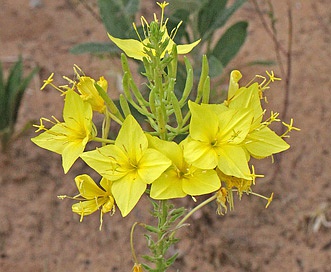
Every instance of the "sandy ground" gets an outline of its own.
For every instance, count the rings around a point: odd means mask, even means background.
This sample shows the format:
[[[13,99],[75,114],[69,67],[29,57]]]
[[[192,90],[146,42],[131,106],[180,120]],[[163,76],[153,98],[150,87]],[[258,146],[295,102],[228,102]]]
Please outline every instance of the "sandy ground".
[[[317,223],[324,216],[331,221],[331,156],[330,127],[331,115],[331,83],[329,75],[330,68],[331,16],[329,0],[292,0],[293,22],[293,52],[291,82],[286,121],[293,117],[301,132],[292,134],[288,141],[292,148],[283,154],[280,164],[269,161],[255,163],[258,172],[265,173],[266,178],[259,181],[254,191],[267,195],[274,191],[276,197],[267,211],[262,200],[253,196],[244,196],[240,202],[236,201],[235,210],[223,217],[215,216],[215,206],[207,207],[190,221],[191,225],[180,232],[181,241],[178,246],[180,257],[171,271],[271,271],[299,271],[316,272],[331,271],[331,229]],[[15,142],[7,155],[0,154],[0,271],[54,272],[59,271],[130,271],[132,265],[129,243],[129,230],[134,221],[152,222],[145,208],[149,201],[143,198],[137,208],[124,220],[118,212],[111,218],[106,217],[102,231],[98,231],[99,222],[97,214],[85,218],[83,223],[79,223],[79,216],[72,214],[70,200],[59,201],[56,196],[60,194],[73,195],[77,192],[72,179],[78,174],[89,170],[79,161],[67,176],[63,174],[59,156],[40,149],[32,144],[29,139],[35,135],[32,129]],[[5,68],[9,67],[19,54],[23,56],[27,69],[39,65],[41,70],[31,83],[24,98],[19,116],[18,129],[30,120],[38,120],[40,116],[61,116],[62,99],[56,91],[39,92],[43,80],[53,71],[57,82],[61,85],[61,75],[73,75],[72,65],[77,64],[89,75],[96,77],[103,75],[111,82],[112,94],[116,98],[116,80],[120,72],[118,61],[111,62],[87,55],[81,56],[70,55],[67,50],[77,43],[89,41],[106,41],[107,37],[103,27],[80,5],[73,1],[60,1],[43,0],[43,6],[32,8],[28,0],[0,0],[0,58]],[[261,66],[247,67],[245,63],[262,59],[275,59],[274,47],[251,4],[247,2],[232,20],[245,19],[249,21],[249,34],[247,42],[238,56],[229,64],[229,69],[240,68],[246,81],[270,68]],[[286,47],[287,35],[287,1],[274,1],[280,42]],[[280,112],[284,111],[285,86],[283,82],[273,84],[273,90],[268,93],[270,108]],[[138,230],[136,234],[137,252],[145,252],[143,233]],[[280,74],[278,66],[272,66],[276,74]]]

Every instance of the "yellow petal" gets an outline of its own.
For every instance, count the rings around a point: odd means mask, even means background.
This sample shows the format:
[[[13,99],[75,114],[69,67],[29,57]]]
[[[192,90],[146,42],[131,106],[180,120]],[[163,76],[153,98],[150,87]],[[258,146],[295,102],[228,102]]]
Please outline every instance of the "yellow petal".
[[[76,185],[79,191],[81,196],[87,199],[94,199],[97,197],[103,196],[106,195],[106,192],[100,188],[90,176],[86,174],[84,174],[76,177],[75,180]]]
[[[91,104],[93,110],[101,113],[104,111],[105,105],[104,101],[100,95],[99,94],[95,86],[94,87],[95,80],[89,77],[83,76],[79,78],[79,83],[77,84],[77,88],[80,93],[83,100]],[[101,80],[101,84],[105,85],[106,84],[107,86],[107,81],[103,80],[102,82]],[[108,89],[103,89],[106,90]]]
[[[112,36],[108,33],[108,36],[112,42],[113,41],[121,50],[123,50],[126,55],[130,57],[138,60],[142,60],[145,55],[146,57],[146,54],[144,52],[144,48],[143,43],[140,42],[140,41],[132,39],[122,39],[116,38]]]
[[[102,198],[97,200],[95,199],[91,200],[81,201],[72,205],[72,211],[82,216],[89,215],[96,211],[105,203],[107,199],[106,198]]]
[[[194,196],[199,195],[207,194],[213,192],[217,190],[221,187],[221,183],[215,170],[204,170],[198,169],[192,173],[192,175],[184,179],[183,180],[183,190],[186,194]]]
[[[90,104],[83,101],[81,97],[75,92],[71,90],[66,92],[65,102],[63,112],[63,117],[65,122],[67,126],[73,130],[76,130],[78,134],[82,133],[82,134],[86,133],[84,128],[87,126],[91,129],[92,109]]]
[[[181,198],[186,196],[188,194],[183,191],[182,184],[182,180],[178,178],[177,173],[174,169],[174,168],[168,170],[164,173],[156,180],[152,183],[151,188],[150,194],[151,198],[156,199],[164,199]]]
[[[242,74],[237,70],[233,70],[230,75],[230,79],[228,93],[228,102],[234,96],[236,91],[239,89],[239,85],[238,83],[241,78],[242,78]]]
[[[201,141],[203,142],[210,143],[215,140],[218,130],[218,119],[216,114],[206,108],[201,106],[194,102],[190,101],[188,103],[192,115],[190,125],[190,136],[195,140]]]
[[[198,168],[207,169],[212,169],[216,167],[218,162],[218,156],[215,149],[208,143],[198,141],[191,139],[186,142],[184,146],[184,157],[187,162],[192,164],[193,165]]]
[[[104,91],[107,92],[108,88],[108,83],[106,79],[102,76],[101,76],[97,82],[98,85],[101,86]]]
[[[33,142],[40,147],[58,154],[62,154],[63,151],[66,145],[67,139],[66,135],[67,133],[67,129],[63,126],[62,122],[58,124],[54,125],[51,129],[46,131],[31,139],[32,143]]]
[[[111,187],[113,182],[112,181],[108,179],[103,177],[100,182],[100,186],[106,191],[109,193],[107,194],[111,194]]]
[[[155,180],[171,165],[172,161],[158,151],[153,149],[147,149],[144,153],[139,162],[138,163],[138,169],[137,169],[139,177],[145,182],[148,184],[152,183]]]
[[[130,213],[130,212],[134,207],[135,206],[146,189],[147,186],[146,183],[140,182],[134,182],[125,177],[123,178],[118,180],[113,183],[112,188],[112,192],[115,199],[117,205],[123,217],[124,217]]]
[[[147,140],[148,138],[149,147],[150,147],[157,150],[169,158],[172,162],[174,164],[179,168],[181,168],[183,163],[183,151],[181,147],[176,143],[162,140],[155,136],[152,136],[148,134],[146,134]]]
[[[247,160],[246,155],[242,147],[234,145],[228,145],[226,146],[222,146],[218,151],[219,157],[218,164],[218,168],[225,174],[231,176],[233,176],[250,180],[251,178],[249,174],[250,174],[250,169],[249,169]]]
[[[113,149],[118,149],[118,148],[112,145],[107,145],[105,146],[92,151],[86,152],[85,152],[79,156],[90,166],[90,167],[96,171],[102,176],[109,178],[113,177],[112,173],[113,173],[116,168],[116,164],[115,160],[111,157],[111,154],[113,154]]]
[[[83,142],[78,140],[70,142],[69,142],[63,150],[62,155],[62,165],[65,173],[67,173],[71,167],[74,163],[79,157],[83,152],[86,144],[83,144]]]
[[[102,206],[102,213],[105,213],[115,211],[114,208],[114,198],[112,196],[108,196],[107,199],[107,200]]]
[[[251,109],[236,109],[234,110],[230,109],[224,112],[218,116],[219,122],[219,129],[218,138],[220,142],[227,142],[233,144],[239,144],[244,140],[250,129],[251,124],[253,119],[253,115]]]
[[[230,101],[228,101],[228,107],[231,109],[235,109],[248,108],[252,111],[253,115],[253,122],[252,122],[250,130],[253,130],[259,126],[262,120],[263,114],[263,110],[261,106],[261,101],[259,92],[260,92],[258,85],[258,83],[255,83],[248,87],[249,88],[243,87],[239,89],[238,89]]]
[[[148,142],[146,137],[142,129],[138,123],[132,115],[128,115],[124,121],[117,137],[115,141],[115,145],[122,149],[132,160],[137,161],[141,159],[142,153],[146,150],[148,146]]]
[[[200,39],[190,44],[178,45],[177,46],[177,53],[180,54],[186,54],[190,52],[201,40]]]
[[[252,156],[256,158],[263,158],[271,155],[277,153],[287,150],[290,146],[279,136],[274,132],[267,127],[260,130],[254,130],[253,132],[249,133],[246,139],[245,147]]]

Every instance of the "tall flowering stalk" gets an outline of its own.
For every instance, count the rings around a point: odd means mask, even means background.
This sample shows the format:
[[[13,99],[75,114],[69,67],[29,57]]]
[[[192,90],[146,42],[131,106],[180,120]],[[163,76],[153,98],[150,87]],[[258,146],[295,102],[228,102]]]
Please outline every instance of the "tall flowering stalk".
[[[284,140],[291,130],[297,130],[292,123],[284,124],[288,131],[279,137],[270,127],[271,123],[280,121],[277,113],[272,112],[267,119],[261,103],[265,97],[264,92],[274,80],[278,80],[273,73],[267,73],[267,78],[259,76],[245,86],[240,86],[241,73],[235,70],[231,73],[227,99],[221,104],[209,104],[210,86],[210,79],[208,75],[208,61],[205,55],[202,59],[202,71],[197,89],[193,89],[193,70],[189,59],[184,57],[187,74],[186,85],[180,96],[174,93],[176,81],[178,54],[188,54],[200,41],[185,45],[176,45],[173,40],[178,27],[169,36],[164,17],[164,10],[168,3],[158,3],[161,10],[161,20],[155,16],[150,24],[143,18],[144,39],[138,35],[138,40],[122,40],[109,35],[110,39],[125,52],[121,57],[123,72],[123,86],[124,94],[120,94],[120,107],[119,109],[107,94],[108,82],[102,77],[97,81],[84,75],[78,67],[74,68],[77,75],[75,80],[68,79],[70,85],[63,87],[55,86],[51,77],[45,81],[45,85],[50,84],[61,92],[65,98],[62,122],[53,117],[54,121],[42,117],[37,132],[44,131],[31,140],[39,146],[62,155],[64,173],[68,172],[75,161],[80,158],[101,175],[99,183],[86,174],[76,176],[75,181],[79,194],[72,197],[63,195],[58,198],[70,198],[77,201],[72,207],[72,211],[80,215],[80,219],[99,210],[101,228],[104,214],[108,213],[113,214],[117,206],[124,218],[136,207],[141,197],[145,195],[150,198],[153,205],[153,214],[157,219],[157,225],[153,226],[138,222],[134,223],[131,232],[131,242],[134,264],[133,271],[164,271],[176,261],[177,254],[169,255],[168,248],[179,241],[175,236],[177,230],[185,225],[187,219],[196,211],[211,202],[216,202],[218,215],[233,207],[233,194],[237,193],[240,198],[243,193],[259,195],[251,191],[256,178],[264,176],[255,173],[254,166],[250,164],[250,157],[261,159],[286,150],[290,147]],[[145,69],[143,73],[148,89],[148,98],[144,97],[135,83],[128,64],[127,56],[142,61]],[[146,236],[150,254],[143,257],[148,263],[139,262],[134,249],[133,234],[136,226],[143,226],[147,232]],[[190,211],[186,211],[184,207],[176,208],[169,200],[189,196],[195,202],[197,196],[208,194],[209,198]],[[108,138],[112,120],[121,126],[117,136],[113,140]],[[105,118],[100,132],[93,123],[94,114],[100,114]],[[135,108],[147,124],[140,124],[131,112],[131,108]],[[100,143],[100,147],[90,151],[85,151],[86,144],[93,141]],[[272,197],[261,197],[267,200],[267,207],[272,201]],[[45,121],[49,121],[52,128],[46,128]]]

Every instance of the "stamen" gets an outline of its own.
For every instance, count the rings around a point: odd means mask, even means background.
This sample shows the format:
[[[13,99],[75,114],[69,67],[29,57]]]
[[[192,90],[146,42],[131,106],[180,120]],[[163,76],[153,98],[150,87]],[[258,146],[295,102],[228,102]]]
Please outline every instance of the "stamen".
[[[141,43],[143,41],[139,33],[135,23],[133,21],[132,25],[133,23],[133,27],[138,37],[138,38],[140,41]]]
[[[252,192],[249,193],[253,195],[254,195],[263,199],[267,200],[267,204],[266,204],[265,208],[269,208],[268,207],[270,204],[272,202],[274,193],[271,193],[271,196],[269,198],[259,194],[252,191]]]
[[[45,80],[43,80],[44,84],[43,85],[40,89],[41,90],[43,90],[45,87],[53,82],[53,79],[54,73],[50,73],[52,74]]]
[[[168,3],[165,1],[162,3],[157,2],[157,6],[158,4],[161,9],[161,17],[160,26],[164,25],[163,24],[164,15],[164,11],[166,6],[170,4]],[[155,21],[157,22],[157,18]]]
[[[74,85],[76,85],[76,82],[73,80],[65,76],[63,76],[63,79],[67,80],[68,82]],[[77,73],[78,79],[80,79],[79,73],[78,75]],[[76,71],[75,71],[76,73],[78,72]]]
[[[252,166],[252,173],[248,175],[252,177],[252,182],[254,186],[255,184],[255,179],[258,178],[262,178],[265,176],[262,174],[255,174],[255,169],[253,165]]]
[[[272,70],[270,74],[267,70],[266,73],[268,75],[271,82],[278,81],[282,80],[280,79],[282,78],[279,78],[275,77],[274,73]]]
[[[290,121],[290,123],[288,124],[284,122],[282,122],[283,125],[287,127],[287,131],[283,133],[280,137],[289,137],[289,135],[286,135],[293,130],[298,131],[300,131],[300,129],[296,127],[293,126],[293,118],[291,118]]]
[[[102,229],[103,219],[103,213],[101,208],[100,213],[100,222],[99,231],[103,230]]]
[[[172,30],[170,34],[170,37],[173,41],[177,33],[179,28],[183,22],[184,21],[180,21],[177,26],[173,29]],[[166,24],[168,20],[168,18],[165,24],[166,26]]]
[[[145,38],[148,38],[149,37],[149,33],[148,35],[149,31],[148,32],[149,28],[149,25],[146,19],[142,16],[141,15],[140,21],[141,19],[141,23],[143,30]]]
[[[83,221],[84,213],[84,209],[81,201],[79,202],[81,207],[80,206],[81,210],[81,214],[80,221],[81,223]]]
[[[80,73],[79,75],[78,71],[83,75],[81,76],[85,76],[85,73],[83,71],[78,65],[74,64],[74,68],[73,66],[74,71],[77,76],[78,80],[80,77]]]

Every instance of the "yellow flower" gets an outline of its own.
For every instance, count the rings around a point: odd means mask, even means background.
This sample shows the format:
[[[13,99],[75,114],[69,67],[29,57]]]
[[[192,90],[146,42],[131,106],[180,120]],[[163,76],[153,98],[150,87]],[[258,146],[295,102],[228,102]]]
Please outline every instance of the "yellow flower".
[[[228,190],[230,190],[234,188],[238,190],[239,196],[240,197],[241,197],[243,193],[247,193],[251,192],[251,187],[253,184],[253,180],[251,179],[247,179],[239,178],[232,176],[226,175],[220,171],[218,170],[217,169],[217,173],[221,181],[225,183],[226,186],[224,187]],[[254,181],[255,183],[255,179],[254,177]],[[260,174],[259,177],[261,176]]]
[[[132,272],[143,272],[143,268],[142,268],[141,264],[135,263],[133,269],[132,267]]]
[[[238,83],[241,78],[242,78],[242,74],[237,70],[233,70],[230,75],[230,79],[228,91],[228,100],[229,100],[234,96],[236,92],[239,88],[239,84]]]
[[[268,127],[273,121],[277,121],[275,113],[270,117],[270,121],[262,122],[264,112],[261,105],[261,94],[262,90],[260,85],[256,82],[244,87],[239,87],[238,81],[241,77],[240,72],[235,70],[230,74],[230,80],[228,100],[226,100],[224,104],[230,109],[240,109],[245,108],[250,110],[253,114],[253,119],[248,133],[244,142],[244,146],[250,155],[256,158],[264,158],[288,149],[290,147],[284,140]],[[270,75],[270,80],[262,87],[265,88],[268,84],[276,79],[272,72]]]
[[[158,151],[154,149],[148,148],[148,142],[145,134],[133,116],[129,115],[125,120],[113,145],[108,145],[100,148],[94,151],[86,152],[81,155],[82,159],[91,167],[97,171],[101,175],[113,181],[112,190],[116,203],[121,212],[124,217],[133,209],[146,189],[148,184],[153,182],[171,165],[171,161]]]
[[[209,105],[207,104],[199,105],[193,102],[189,101],[189,107],[192,115],[189,129],[190,134],[188,139],[184,146],[184,156],[187,162],[198,168],[205,169],[212,169],[217,166],[221,171],[227,175],[234,176],[240,178],[246,178],[250,179],[250,171],[248,165],[248,159],[246,155],[245,150],[242,145],[249,131],[253,116],[249,109],[228,109],[222,105]]]
[[[75,182],[80,194],[73,199],[78,199],[81,197],[84,199],[78,203],[73,204],[72,211],[82,216],[81,217],[80,221],[82,221],[84,216],[89,215],[100,209],[100,230],[101,228],[104,214],[110,212],[112,215],[115,211],[114,199],[111,192],[112,182],[106,178],[102,178],[100,182],[100,188],[89,175],[83,174],[75,178]]]
[[[66,91],[66,94],[63,115],[64,122],[59,122],[57,119],[52,128],[46,129],[42,123],[43,118],[40,125],[34,125],[39,129],[36,131],[45,130],[45,132],[30,140],[40,147],[62,155],[62,163],[65,174],[68,172],[70,168],[76,160],[83,152],[87,143],[96,135],[96,130],[92,121],[92,109],[90,104],[83,101],[78,94],[72,90]]]
[[[167,199],[184,197],[187,195],[193,196],[207,194],[215,191],[219,189],[221,184],[216,172],[211,169],[200,169],[189,164],[185,160],[183,154],[183,144],[178,145],[174,142],[163,141],[158,138],[148,135],[149,145],[168,157],[172,162],[172,166],[167,169],[161,176],[152,183],[151,187],[150,196],[155,199]]]
[[[169,36],[166,26],[167,20],[163,23],[164,9],[170,3],[165,2],[161,3],[157,3],[160,7],[162,11],[160,23],[154,13],[155,20],[149,25],[144,17],[140,17],[145,31],[146,38],[142,40],[137,32],[139,40],[129,39],[120,39],[114,37],[108,33],[110,40],[114,42],[127,56],[139,60],[143,60],[143,57],[148,57],[148,53],[147,55],[146,52],[152,50],[154,54],[156,52],[148,46],[152,44],[150,35],[153,35],[150,25],[157,23],[159,27],[159,29],[163,34],[162,38],[158,41],[160,45],[161,44],[169,41],[166,47],[163,51],[160,57],[163,58],[165,54],[171,52],[173,47],[175,44],[173,40],[179,26],[180,26],[181,22],[179,24],[176,29],[173,30],[174,35]],[[200,41],[200,39],[190,44],[180,45],[176,45],[177,49],[177,54],[186,54],[190,52]],[[144,23],[145,24],[147,29],[146,31]]]
[[[223,209],[225,213],[227,213],[227,209],[228,195],[228,190],[226,188],[222,187],[216,193],[216,197],[217,209],[216,213],[219,215],[224,215],[223,211]]]
[[[148,50],[147,44],[150,43],[149,38],[147,38],[142,41],[131,39],[124,39],[116,38],[112,36],[108,33],[109,38],[113,42],[129,57],[139,60],[143,60],[143,57],[149,56],[145,52],[145,50]],[[169,35],[165,26],[162,30],[164,33],[161,42],[165,42],[168,38],[169,40],[168,45],[162,53],[161,58],[165,57],[165,54],[171,52],[172,48],[175,44],[173,40],[169,36]],[[190,44],[181,45],[177,45],[177,54],[186,54],[190,52],[200,41],[200,39]]]
[[[95,80],[89,77],[85,76],[80,76],[79,81],[76,86],[83,100],[86,101],[91,104],[93,110],[98,112],[103,113],[105,109],[105,105],[104,101],[100,95],[99,94],[95,86],[94,87],[95,81]],[[100,77],[100,80],[96,83],[101,87],[102,87],[105,92],[107,91],[108,84],[104,77]]]
[[[286,150],[291,146],[284,141],[284,140],[273,131],[269,128],[262,125],[261,128],[254,130],[248,134],[245,140],[244,147],[246,148],[250,155],[256,158],[261,159]]]

